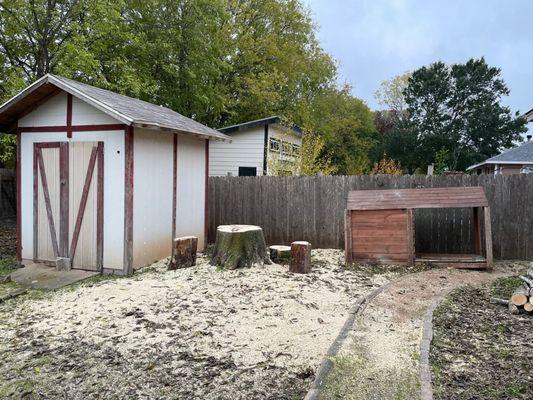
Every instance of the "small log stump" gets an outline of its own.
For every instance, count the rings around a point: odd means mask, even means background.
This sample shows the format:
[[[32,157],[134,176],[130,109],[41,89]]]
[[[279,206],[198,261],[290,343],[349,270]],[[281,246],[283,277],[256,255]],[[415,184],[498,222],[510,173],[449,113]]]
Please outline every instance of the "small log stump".
[[[190,267],[196,264],[198,238],[193,236],[183,237],[175,238],[173,242],[173,254],[170,262],[168,268],[169,270],[173,270],[177,269]]]
[[[263,265],[270,263],[262,228],[257,226],[247,225],[222,225],[217,228],[217,232],[214,250],[211,263],[224,269],[234,269],[251,267],[257,264]]]
[[[269,247],[270,254],[270,258],[273,262],[278,263],[289,263],[291,258],[291,248],[290,246],[278,245],[273,245]]]
[[[291,244],[291,255],[290,272],[297,273],[309,273],[311,270],[311,249],[312,247],[310,243],[305,241],[296,241]]]

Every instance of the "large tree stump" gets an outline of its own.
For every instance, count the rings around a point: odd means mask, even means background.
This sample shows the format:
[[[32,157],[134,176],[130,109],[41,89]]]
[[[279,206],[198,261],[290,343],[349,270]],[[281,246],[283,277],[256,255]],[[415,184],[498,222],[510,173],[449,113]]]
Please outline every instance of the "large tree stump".
[[[295,273],[309,273],[311,270],[311,243],[304,241],[296,241],[291,244],[291,261],[289,271]]]
[[[193,236],[183,237],[175,238],[173,242],[173,253],[169,264],[168,269],[171,270],[190,267],[196,264],[197,248],[198,238]]]
[[[211,260],[211,264],[216,265],[224,269],[234,269],[250,267],[257,264],[270,264],[270,260],[267,252],[267,248],[262,229],[258,226],[246,225],[223,225],[218,227],[213,255]]]
[[[291,248],[290,246],[278,245],[273,245],[269,247],[270,254],[270,258],[273,262],[278,263],[288,263],[290,262],[291,254]]]

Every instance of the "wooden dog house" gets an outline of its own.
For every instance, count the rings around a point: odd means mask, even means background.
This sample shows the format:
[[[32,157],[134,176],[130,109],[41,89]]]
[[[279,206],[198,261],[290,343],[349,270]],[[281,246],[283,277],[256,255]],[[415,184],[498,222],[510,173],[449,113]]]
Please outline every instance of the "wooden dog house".
[[[353,191],[349,192],[345,219],[345,246],[346,262],[396,263],[412,265],[416,262],[429,262],[448,265],[460,268],[491,268],[493,263],[490,212],[487,199],[482,187],[450,187],[446,188],[374,190]],[[473,228],[474,254],[416,254],[415,245],[414,209],[424,209],[452,208],[473,208]],[[484,222],[485,250],[482,256],[482,248],[481,210],[483,210]]]

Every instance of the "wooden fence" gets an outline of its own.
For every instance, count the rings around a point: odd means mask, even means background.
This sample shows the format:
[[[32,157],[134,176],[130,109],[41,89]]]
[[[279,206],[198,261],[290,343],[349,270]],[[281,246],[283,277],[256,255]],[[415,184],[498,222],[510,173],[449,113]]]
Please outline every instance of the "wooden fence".
[[[15,219],[16,215],[16,176],[15,171],[7,169],[0,168],[0,219],[11,218]]]
[[[209,177],[209,226],[208,237],[210,242],[214,241],[217,226],[225,224],[250,224],[262,226],[268,244],[288,244],[295,240],[308,240],[317,248],[344,248],[344,213],[348,190],[466,186],[483,186],[491,206],[494,258],[533,260],[533,175],[522,174],[505,176],[480,175],[422,176],[346,176],[304,177]],[[415,211],[416,249],[420,252],[467,253],[473,250],[472,238],[471,209],[424,209]]]

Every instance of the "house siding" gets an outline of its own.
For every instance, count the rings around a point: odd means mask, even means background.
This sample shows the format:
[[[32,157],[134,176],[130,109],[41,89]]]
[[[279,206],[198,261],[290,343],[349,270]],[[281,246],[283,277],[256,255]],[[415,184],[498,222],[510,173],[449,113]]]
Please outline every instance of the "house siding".
[[[240,132],[236,132],[229,134],[233,140],[231,143],[215,141],[210,142],[209,167],[209,176],[225,176],[231,173],[234,176],[238,176],[238,171],[239,167],[257,167],[257,175],[263,175],[264,143],[264,134],[266,133],[263,126]]]

